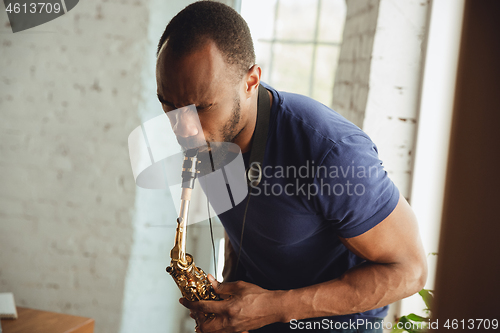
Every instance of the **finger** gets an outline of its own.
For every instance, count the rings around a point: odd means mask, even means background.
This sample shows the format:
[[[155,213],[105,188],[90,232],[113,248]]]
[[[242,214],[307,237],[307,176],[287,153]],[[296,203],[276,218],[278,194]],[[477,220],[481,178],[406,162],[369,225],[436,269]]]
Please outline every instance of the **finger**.
[[[216,280],[212,277],[213,281],[211,280],[213,286],[216,293],[220,295],[231,295],[238,294],[241,290],[245,283],[245,282],[241,281],[231,282],[225,282],[221,283]]]
[[[197,301],[193,302],[182,298],[178,300],[181,304],[192,311],[196,312],[209,313],[221,313],[227,308],[227,304],[221,304],[226,302],[222,301]]]
[[[225,289],[222,287],[222,283],[221,283],[214,278],[211,274],[208,274],[207,276],[209,281],[210,281],[215,292],[219,297],[223,300],[229,299],[231,295],[226,292],[223,291],[227,289]]]
[[[211,274],[208,274],[207,276],[209,281],[210,281],[215,290],[219,290],[218,289],[221,283],[216,280]]]
[[[190,317],[196,320],[199,320],[201,318],[205,318],[205,314],[201,312],[198,312],[190,310]]]
[[[223,333],[221,332],[228,333],[227,329],[224,329],[223,325],[222,324],[222,318],[215,314],[213,314],[208,317],[205,317],[205,320],[198,321],[198,326],[202,332],[219,333]]]
[[[207,323],[209,323],[216,319],[214,318],[216,317],[208,316],[204,313],[191,311],[190,316],[195,320],[196,324],[195,330],[198,329],[197,333],[198,332],[211,332],[210,328],[207,328]]]

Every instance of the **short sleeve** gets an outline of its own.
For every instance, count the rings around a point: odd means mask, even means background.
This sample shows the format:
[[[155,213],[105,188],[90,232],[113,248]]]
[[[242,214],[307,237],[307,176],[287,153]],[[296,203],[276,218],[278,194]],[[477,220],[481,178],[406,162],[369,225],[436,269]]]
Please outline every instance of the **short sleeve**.
[[[399,199],[399,191],[385,171],[379,158],[376,146],[369,138],[361,135],[352,135],[335,144],[325,156],[321,166],[317,168],[314,180],[320,191],[319,195],[315,196],[315,204],[317,209],[327,220],[331,221],[339,236],[346,238],[358,236],[369,230],[385,219],[395,208]]]

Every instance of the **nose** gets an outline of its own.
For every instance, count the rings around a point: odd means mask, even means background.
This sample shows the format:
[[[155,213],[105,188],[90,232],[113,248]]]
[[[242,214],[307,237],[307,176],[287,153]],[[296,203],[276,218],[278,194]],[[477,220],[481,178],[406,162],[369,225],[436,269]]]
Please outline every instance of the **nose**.
[[[200,122],[198,116],[196,112],[187,108],[182,108],[171,112],[175,113],[169,116],[173,130],[176,136],[184,138],[193,137],[197,136],[201,131],[201,127]]]

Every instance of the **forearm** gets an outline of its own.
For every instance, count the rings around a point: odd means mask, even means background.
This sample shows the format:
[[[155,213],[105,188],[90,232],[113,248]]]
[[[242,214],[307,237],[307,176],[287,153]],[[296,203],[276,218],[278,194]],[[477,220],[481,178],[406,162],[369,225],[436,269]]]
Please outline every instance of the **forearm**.
[[[283,307],[281,313],[281,321],[288,322],[292,319],[299,319],[341,315],[362,312],[386,305],[413,294],[419,291],[425,282],[426,268],[418,265],[388,264],[381,264],[366,262],[353,268],[337,279],[303,288],[278,293],[277,297],[282,298]]]
[[[401,195],[398,204],[391,214],[383,221],[365,233],[352,238],[340,238],[346,247],[360,258],[365,258],[365,262],[350,269],[337,279],[299,289],[287,291],[278,295],[283,298],[282,304],[286,304],[282,314],[281,321],[327,316],[343,315],[362,312],[387,305],[417,292],[424,286],[427,276],[427,262],[424,249],[419,236],[418,225],[415,215],[405,199]]]

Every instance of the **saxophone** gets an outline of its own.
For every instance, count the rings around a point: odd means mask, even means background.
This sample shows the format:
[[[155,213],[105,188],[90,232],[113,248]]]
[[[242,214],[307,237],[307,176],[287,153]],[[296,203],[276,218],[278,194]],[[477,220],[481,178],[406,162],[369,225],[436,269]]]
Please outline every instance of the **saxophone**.
[[[207,274],[200,268],[195,265],[192,255],[186,253],[186,231],[190,199],[195,180],[199,171],[197,171],[197,166],[201,161],[198,160],[198,149],[189,149],[185,154],[182,171],[182,189],[180,210],[178,219],[174,246],[170,252],[171,264],[165,269],[173,278],[180,290],[183,296],[190,301],[207,300],[221,300],[215,292],[212,285],[208,279]]]

